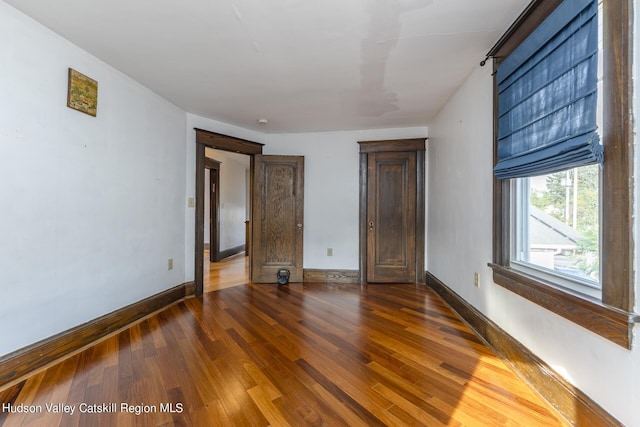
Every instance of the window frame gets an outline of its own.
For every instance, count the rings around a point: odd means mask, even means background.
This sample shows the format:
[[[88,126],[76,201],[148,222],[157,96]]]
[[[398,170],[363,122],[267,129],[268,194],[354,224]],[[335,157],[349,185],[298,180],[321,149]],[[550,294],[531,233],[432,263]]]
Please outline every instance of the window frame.
[[[510,184],[511,198],[511,227],[510,231],[511,243],[511,262],[513,269],[544,280],[551,281],[558,287],[571,290],[583,295],[600,300],[602,294],[601,281],[587,280],[540,266],[530,261],[520,259],[517,253],[530,249],[528,232],[529,222],[525,219],[529,217],[530,191],[530,177],[525,178],[518,178]],[[599,176],[600,187],[603,185]],[[519,199],[515,199],[516,195],[520,195]],[[520,236],[517,231],[521,231]]]
[[[495,283],[627,349],[631,349],[633,324],[640,319],[633,311],[635,302],[634,295],[633,249],[632,225],[633,215],[633,131],[631,107],[632,99],[632,60],[633,56],[632,21],[633,0],[603,0],[604,90],[603,102],[604,110],[602,137],[604,153],[601,194],[601,275],[602,299],[598,300],[561,287],[550,281],[511,268],[511,180],[500,180],[494,177],[493,188],[493,261],[490,265]],[[508,56],[563,0],[533,0],[487,55],[494,58],[494,165],[497,161],[497,89],[495,70],[500,61]]]

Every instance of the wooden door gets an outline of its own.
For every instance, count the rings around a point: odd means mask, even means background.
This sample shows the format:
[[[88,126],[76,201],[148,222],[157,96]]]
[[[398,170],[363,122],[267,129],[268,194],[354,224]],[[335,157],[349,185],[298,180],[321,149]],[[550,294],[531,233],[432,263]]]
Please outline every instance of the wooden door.
[[[416,283],[416,152],[377,152],[368,154],[367,190],[367,281],[374,283]]]
[[[254,162],[252,221],[252,236],[251,281],[258,283],[277,283],[277,270],[284,269],[290,270],[290,282],[303,282],[303,238],[304,156],[255,155]]]

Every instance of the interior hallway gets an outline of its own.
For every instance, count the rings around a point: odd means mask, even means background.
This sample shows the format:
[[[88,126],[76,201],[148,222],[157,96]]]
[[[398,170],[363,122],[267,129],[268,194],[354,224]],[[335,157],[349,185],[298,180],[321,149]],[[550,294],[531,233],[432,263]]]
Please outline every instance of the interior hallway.
[[[249,282],[249,257],[243,252],[213,263],[209,261],[209,250],[204,250],[204,269],[203,280],[205,293],[222,289],[241,284],[245,284]]]

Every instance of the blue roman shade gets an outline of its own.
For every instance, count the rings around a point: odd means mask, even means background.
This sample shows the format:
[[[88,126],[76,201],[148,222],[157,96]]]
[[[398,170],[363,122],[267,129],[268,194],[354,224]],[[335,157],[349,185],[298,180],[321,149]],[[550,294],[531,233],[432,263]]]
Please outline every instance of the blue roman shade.
[[[495,176],[502,179],[541,175],[589,164],[601,163],[603,159],[602,147],[596,130],[598,43],[598,0],[564,0],[541,25],[498,65],[496,79],[498,90],[498,161],[494,169]]]

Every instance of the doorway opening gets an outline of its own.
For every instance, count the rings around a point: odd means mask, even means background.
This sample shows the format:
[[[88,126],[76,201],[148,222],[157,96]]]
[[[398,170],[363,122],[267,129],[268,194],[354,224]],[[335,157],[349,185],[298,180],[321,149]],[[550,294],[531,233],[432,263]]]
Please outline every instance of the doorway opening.
[[[211,210],[217,210],[217,217],[214,222],[211,215],[205,216],[206,195],[212,190],[211,184],[206,185],[207,177],[211,178],[211,170],[215,169],[214,164],[207,160],[207,149],[213,149],[225,152],[236,153],[249,156],[249,193],[252,187],[254,155],[262,153],[263,144],[212,132],[196,128],[196,163],[195,202],[196,216],[195,233],[195,265],[194,278],[195,296],[201,296],[204,292],[205,250],[205,232],[206,224],[209,224],[209,250],[216,252],[215,257],[218,261],[224,257],[224,251],[219,251],[220,239],[220,210],[215,207]],[[244,226],[249,236],[244,241],[249,243],[249,259],[251,256],[251,236],[250,227]],[[219,182],[214,197],[210,197],[211,202],[215,202],[215,198],[219,197],[220,187]],[[250,222],[252,213],[251,206],[249,202],[248,217]],[[217,173],[212,177],[220,179],[220,162]],[[207,261],[211,261],[213,254],[209,253]],[[212,269],[208,269],[209,275]],[[247,198],[251,200],[250,194]],[[242,172],[246,177],[246,172]],[[210,232],[214,230],[216,234]]]

